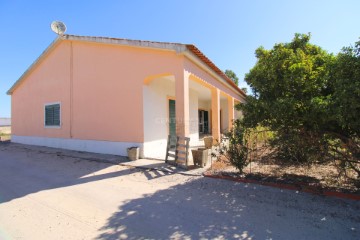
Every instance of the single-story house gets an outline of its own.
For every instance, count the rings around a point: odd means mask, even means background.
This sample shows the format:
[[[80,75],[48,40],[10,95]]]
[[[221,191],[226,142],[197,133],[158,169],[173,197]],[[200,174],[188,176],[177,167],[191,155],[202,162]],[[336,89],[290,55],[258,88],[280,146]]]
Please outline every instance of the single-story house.
[[[234,108],[234,104],[245,101],[245,93],[194,45],[174,43],[143,41],[113,38],[67,35],[59,35],[7,92],[11,96],[12,112],[12,142],[108,154],[126,155],[126,149],[133,146],[140,147],[141,157],[164,159],[168,135],[186,136],[190,138],[190,146],[199,144],[199,140],[203,135],[210,134],[216,139],[220,138],[221,132],[226,132],[231,126],[231,122],[240,114]]]

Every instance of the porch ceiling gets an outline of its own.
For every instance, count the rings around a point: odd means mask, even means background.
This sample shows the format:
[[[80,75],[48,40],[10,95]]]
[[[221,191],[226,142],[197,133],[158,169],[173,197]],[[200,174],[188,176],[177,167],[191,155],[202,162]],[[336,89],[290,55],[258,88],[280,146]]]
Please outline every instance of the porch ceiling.
[[[196,91],[198,94],[198,99],[201,100],[211,100],[211,93],[210,89],[207,88],[196,82],[190,80],[189,83],[189,88]]]
[[[196,91],[198,94],[198,99],[201,100],[211,100],[211,92],[209,88],[205,87],[202,85],[194,81],[189,80],[189,88]],[[225,95],[221,94],[220,97],[221,100],[227,100],[227,97]]]
[[[194,81],[190,80],[189,83],[189,88],[197,92],[198,94],[198,99],[201,100],[206,100],[210,101],[211,99],[211,93],[210,89]],[[160,80],[168,81],[174,84],[175,84],[175,80],[174,76],[166,76],[158,78]],[[221,100],[226,100],[227,98],[225,95],[221,94],[220,97]]]

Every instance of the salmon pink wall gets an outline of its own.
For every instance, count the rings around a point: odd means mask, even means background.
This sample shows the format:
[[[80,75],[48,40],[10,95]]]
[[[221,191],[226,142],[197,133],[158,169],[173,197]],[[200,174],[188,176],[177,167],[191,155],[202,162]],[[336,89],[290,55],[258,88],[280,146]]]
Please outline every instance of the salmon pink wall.
[[[125,46],[81,41],[60,40],[30,72],[24,80],[15,90],[12,95],[12,119],[13,135],[18,136],[27,136],[61,138],[70,138],[74,139],[140,143],[144,142],[144,126],[143,93],[144,80],[164,74],[173,74],[180,87],[184,79],[184,71],[188,72],[218,88],[223,92],[239,100],[241,96],[230,89],[184,56],[173,51]],[[44,103],[61,102],[61,128],[44,128]],[[180,110],[180,105],[176,108]]]
[[[70,138],[88,140],[99,140],[125,142],[143,142],[144,138],[143,121],[143,90],[144,79],[150,76],[165,73],[179,72],[183,65],[183,57],[174,52],[96,43],[62,40],[59,44],[45,59],[41,64],[37,66],[13,93],[12,98],[13,109],[12,107],[14,135]],[[44,104],[49,102],[61,102],[61,129],[44,128]]]
[[[175,52],[159,51],[114,45],[100,45],[96,43],[92,43],[74,42],[74,84],[73,89],[74,93],[73,124],[73,138],[101,140],[131,142],[144,142],[143,115],[143,91],[144,79],[149,76],[165,72],[173,72],[181,65],[182,59]]]
[[[70,56],[70,44],[66,42],[56,46],[56,51],[52,51],[46,57],[45,61],[41,61],[37,66],[28,76],[26,80],[22,82],[12,94],[12,134],[26,136],[45,136],[50,137],[65,138],[69,137],[69,116],[70,112],[69,103],[70,94],[69,89],[70,84],[69,80],[70,66],[68,60]],[[61,128],[44,128],[44,103],[61,102]]]

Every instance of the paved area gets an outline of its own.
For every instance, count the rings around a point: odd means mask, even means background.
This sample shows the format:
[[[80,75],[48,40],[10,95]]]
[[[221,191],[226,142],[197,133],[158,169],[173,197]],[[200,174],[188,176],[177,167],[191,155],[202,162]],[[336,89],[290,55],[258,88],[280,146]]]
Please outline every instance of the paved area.
[[[149,169],[141,169],[114,164],[113,162],[124,163],[125,159],[119,159],[115,156],[91,154],[14,144],[2,144],[0,146],[0,239],[360,239],[360,203],[355,201],[318,196],[305,193],[200,177],[195,174],[186,175],[182,172],[157,170],[153,168]],[[142,167],[148,162],[138,162]]]

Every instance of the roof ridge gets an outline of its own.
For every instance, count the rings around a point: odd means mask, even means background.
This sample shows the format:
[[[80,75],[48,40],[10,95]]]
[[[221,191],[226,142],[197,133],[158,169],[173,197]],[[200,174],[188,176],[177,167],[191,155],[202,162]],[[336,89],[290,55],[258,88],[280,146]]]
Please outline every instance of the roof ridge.
[[[124,38],[112,37],[104,36],[98,36],[80,35],[69,34],[65,34],[61,36],[64,36],[65,38],[69,37],[73,37],[90,38],[97,38],[102,39],[117,40],[134,41],[144,42],[153,43],[159,43],[172,44],[185,45],[183,46],[190,45],[195,45],[193,44],[184,43],[176,42],[161,41],[143,40],[136,39]]]

